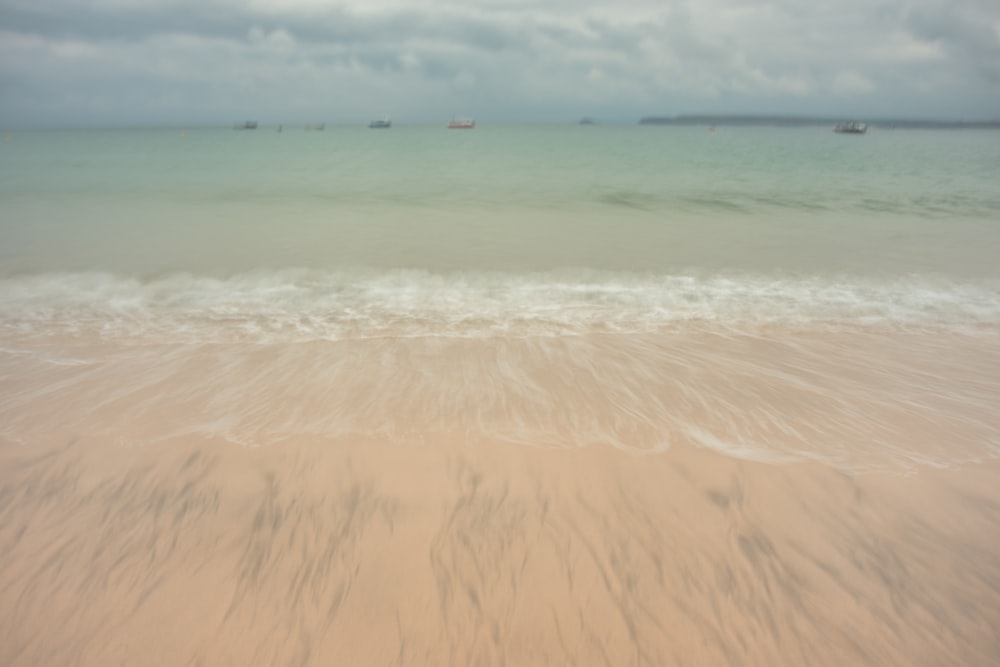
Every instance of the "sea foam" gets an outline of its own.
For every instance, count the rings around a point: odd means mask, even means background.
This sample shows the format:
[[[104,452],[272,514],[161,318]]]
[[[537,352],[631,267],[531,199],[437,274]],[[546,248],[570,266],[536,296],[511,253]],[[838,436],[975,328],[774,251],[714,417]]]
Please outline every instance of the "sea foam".
[[[293,342],[393,336],[508,337],[579,335],[598,333],[645,333],[697,326],[726,330],[757,331],[766,326],[796,326],[829,330],[869,326],[924,327],[971,332],[1000,325],[1000,285],[993,281],[963,283],[932,276],[897,277],[887,280],[847,276],[688,273],[648,274],[578,270],[526,273],[498,272],[437,273],[414,270],[321,271],[293,269],[220,276],[175,274],[144,279],[98,272],[45,274],[6,278],[0,284],[0,331],[6,337],[93,335],[107,340],[182,343],[217,342]]]

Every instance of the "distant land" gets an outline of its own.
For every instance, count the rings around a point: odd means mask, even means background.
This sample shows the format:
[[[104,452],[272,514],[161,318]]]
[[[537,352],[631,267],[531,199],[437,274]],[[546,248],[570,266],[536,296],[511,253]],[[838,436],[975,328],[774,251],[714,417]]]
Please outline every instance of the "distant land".
[[[910,129],[1000,129],[1000,120],[973,121],[923,120],[918,119],[866,118],[862,117],[840,118],[831,118],[775,115],[677,115],[675,116],[648,116],[640,119],[638,124],[649,125],[680,125],[687,126],[694,125],[717,126],[764,126],[787,127],[832,125],[846,121],[859,121],[867,123],[870,127]]]

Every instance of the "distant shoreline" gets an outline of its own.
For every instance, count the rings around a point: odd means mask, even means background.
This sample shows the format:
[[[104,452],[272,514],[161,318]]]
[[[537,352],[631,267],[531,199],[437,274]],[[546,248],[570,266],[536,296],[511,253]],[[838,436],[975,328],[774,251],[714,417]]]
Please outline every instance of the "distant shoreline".
[[[641,125],[722,126],[750,126],[795,127],[833,125],[846,120],[860,120],[872,127],[894,129],[1000,129],[1000,120],[972,121],[960,121],[882,118],[882,119],[853,118],[811,117],[772,115],[706,115],[644,116],[637,122]]]

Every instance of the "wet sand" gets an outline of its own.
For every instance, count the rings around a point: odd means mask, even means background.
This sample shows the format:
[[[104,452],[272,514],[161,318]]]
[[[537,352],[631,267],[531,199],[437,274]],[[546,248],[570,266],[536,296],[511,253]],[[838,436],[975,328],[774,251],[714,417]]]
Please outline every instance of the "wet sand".
[[[685,446],[654,454],[630,454],[609,448],[547,449],[484,442],[469,447],[458,435],[416,447],[346,438],[326,441],[303,438],[260,449],[189,437],[131,448],[65,434],[47,443],[0,443],[0,662],[5,665],[271,665],[993,665],[1000,659],[1000,464],[991,462],[947,470],[851,475],[820,464],[756,464]]]

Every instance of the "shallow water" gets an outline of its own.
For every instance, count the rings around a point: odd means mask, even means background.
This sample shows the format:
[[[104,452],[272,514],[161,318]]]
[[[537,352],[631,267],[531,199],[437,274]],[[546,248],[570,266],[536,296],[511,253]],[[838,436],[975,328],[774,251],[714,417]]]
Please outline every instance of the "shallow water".
[[[405,125],[382,133],[344,126],[317,131],[163,130],[14,133],[0,155],[0,192],[6,212],[0,227],[0,435],[22,443],[45,435],[55,405],[60,428],[142,442],[169,434],[211,434],[246,444],[271,444],[299,436],[379,435],[398,440],[423,440],[438,432],[555,446],[604,445],[645,452],[685,442],[759,460],[815,459],[854,470],[956,464],[1000,454],[1000,307],[1000,200],[993,180],[1000,164],[1000,134],[974,131],[875,131],[863,137],[839,136],[822,128],[666,128],[613,126],[485,127],[465,133]]]

